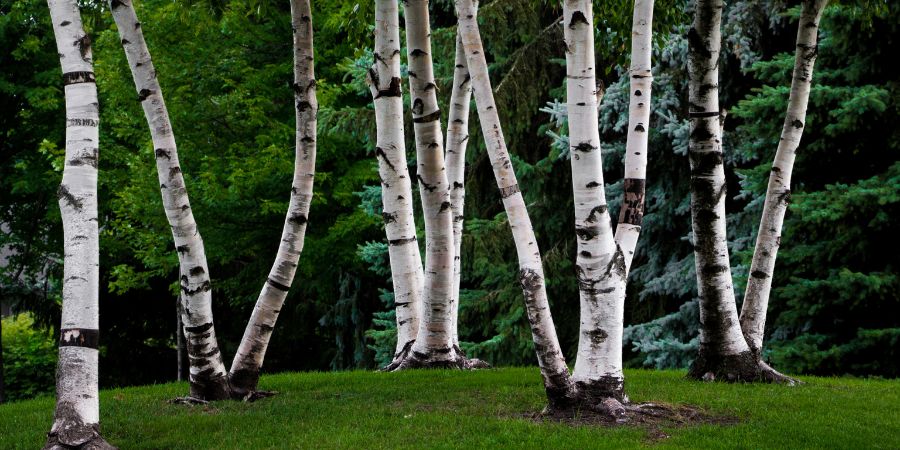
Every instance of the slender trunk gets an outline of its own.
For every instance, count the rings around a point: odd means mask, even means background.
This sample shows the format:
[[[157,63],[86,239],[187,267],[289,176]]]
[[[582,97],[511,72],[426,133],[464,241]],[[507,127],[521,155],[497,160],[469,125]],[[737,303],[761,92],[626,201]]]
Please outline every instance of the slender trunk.
[[[762,348],[767,309],[776,257],[781,237],[781,231],[791,192],[790,187],[793,165],[804,127],[814,65],[817,54],[817,36],[819,21],[828,0],[804,0],[802,4],[797,37],[794,69],[789,100],[783,128],[771,171],[761,220],[740,318],[741,328],[752,351],[758,355]]]
[[[696,378],[735,380],[747,380],[756,378],[758,369],[739,326],[726,239],[725,197],[726,190],[721,142],[720,113],[718,98],[718,68],[720,53],[722,0],[698,0],[695,7],[694,20],[688,34],[689,50],[689,78],[690,126],[689,154],[691,173],[691,209],[696,269],[700,302],[700,343],[698,356],[692,365],[689,375]]]
[[[624,255],[626,275],[630,269],[636,246],[641,230],[644,207],[646,171],[648,152],[648,141],[651,101],[651,91],[653,79],[651,68],[652,42],[652,27],[654,0],[636,0],[634,4],[631,51],[629,119],[625,156],[625,174],[623,184],[623,200],[616,229],[615,238]]]
[[[377,132],[376,150],[382,187],[383,217],[388,244],[397,321],[397,344],[395,350],[395,360],[399,359],[405,350],[409,350],[418,333],[424,276],[414,220],[411,181],[409,176],[404,135],[402,85],[400,74],[400,47],[398,3],[393,0],[376,0],[375,60],[367,79],[374,100]]]
[[[417,337],[410,352],[412,359],[431,365],[457,362],[459,356],[453,349],[450,312],[452,295],[454,254],[453,229],[453,214],[451,206],[448,179],[444,160],[443,139],[432,64],[428,0],[405,0],[404,5],[413,123],[415,135],[419,188],[422,203],[426,235],[425,279],[423,294],[423,304]]]
[[[90,37],[84,31],[78,6],[74,0],[47,0],[62,70],[66,108],[66,153],[62,181],[58,192],[64,235],[63,298],[57,374],[57,398],[54,420],[45,448],[61,449],[72,448],[113,448],[100,437],[99,426],[98,369],[99,312],[99,239],[97,201],[97,185],[99,146],[99,106],[93,66]]]
[[[130,0],[110,0],[110,6],[134,80],[136,89],[150,129],[153,144],[164,209],[171,228],[180,264],[180,279],[184,327],[190,364],[191,397],[209,400],[229,398],[227,375],[218,346],[215,333],[211,304],[210,280],[204,246],[190,206],[187,191],[178,158],[176,143],[166,107],[140,24]]]
[[[181,316],[181,302],[180,297],[176,301],[176,340],[177,372],[176,380],[180,382],[183,380],[183,326]]]
[[[530,218],[513,169],[496,109],[481,38],[477,22],[476,9],[472,0],[456,0],[456,7],[459,20],[459,31],[464,47],[478,114],[488,153],[515,242],[520,270],[519,279],[523,289],[527,313],[531,328],[534,345],[550,407],[553,408],[570,403],[574,395],[574,387],[559,344],[549,307],[541,257]]]
[[[313,61],[313,28],[309,0],[291,0],[294,58],[294,89],[296,110],[295,165],[289,205],[276,258],[267,280],[264,284],[229,372],[229,382],[233,395],[242,397],[256,390],[266,350],[279,313],[292,283],[303,247],[308,215],[313,195],[313,184],[315,171],[317,111],[316,86]]]
[[[461,268],[461,248],[464,218],[465,178],[465,155],[468,138],[468,121],[470,109],[471,89],[470,77],[467,67],[464,49],[459,34],[457,34],[454,76],[450,100],[450,108],[447,127],[446,148],[446,159],[448,180],[451,184],[450,199],[453,215],[454,261],[451,306],[451,327],[454,346],[458,346],[458,321]]]
[[[624,401],[624,382],[621,353],[624,305],[618,298],[624,298],[625,280],[625,265],[622,253],[615,241],[605,196],[601,153],[598,126],[597,95],[598,89],[595,72],[593,13],[591,0],[565,0],[563,4],[563,21],[567,66],[567,107],[577,243],[576,267],[580,299],[581,318],[578,351],[573,376],[580,395],[591,398],[612,397]]]

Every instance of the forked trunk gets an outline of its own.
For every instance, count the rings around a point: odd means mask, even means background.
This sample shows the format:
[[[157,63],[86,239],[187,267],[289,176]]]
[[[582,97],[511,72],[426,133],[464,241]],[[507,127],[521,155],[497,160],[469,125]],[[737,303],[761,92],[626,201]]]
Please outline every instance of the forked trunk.
[[[290,199],[276,258],[262,289],[235,356],[229,372],[229,383],[233,396],[246,397],[256,391],[265,353],[278,316],[294,278],[303,247],[308,215],[313,195],[313,183],[315,174],[317,110],[316,87],[313,60],[313,27],[309,0],[291,0],[294,59],[294,79],[293,88],[296,108],[295,163]]]
[[[433,71],[428,4],[428,0],[405,0],[404,4],[413,124],[415,135],[419,189],[422,202],[426,236],[425,274],[421,315],[417,336],[400,367],[456,367],[465,358],[454,349],[451,312],[454,258],[453,218],[447,173],[445,169],[442,132]]]
[[[63,176],[58,195],[64,234],[64,263],[61,322],[54,421],[45,446],[50,449],[91,448],[114,448],[101,438],[99,427],[98,366],[99,311],[98,305],[99,283],[99,242],[97,188],[99,140],[99,105],[93,68],[90,37],[84,31],[77,2],[73,0],[49,0],[48,4],[62,70],[66,109],[66,152]]]
[[[625,401],[621,351],[624,313],[625,265],[624,257],[614,238],[605,195],[598,125],[597,84],[595,70],[593,13],[591,0],[564,0],[563,5],[563,22],[567,65],[567,105],[577,244],[576,272],[580,296],[580,329],[578,351],[573,377],[580,396],[589,402],[611,397],[621,402]]]
[[[797,37],[794,68],[789,100],[783,128],[771,171],[754,253],[740,317],[741,328],[752,351],[758,356],[762,349],[767,309],[776,258],[781,239],[782,228],[791,193],[790,184],[795,155],[803,133],[814,65],[817,54],[817,36],[819,21],[828,0],[804,0],[802,4]]]
[[[689,376],[696,378],[732,380],[751,380],[757,378],[759,370],[739,327],[726,238],[725,196],[726,190],[721,141],[720,116],[718,97],[718,68],[720,53],[720,27],[723,4],[722,0],[698,0],[695,7],[694,20],[688,34],[689,52],[689,85],[690,123],[689,154],[691,174],[691,207],[695,260],[700,302],[700,342],[698,355],[691,367]]]
[[[110,6],[133,77],[137,93],[150,129],[164,209],[171,228],[180,265],[180,281],[183,306],[182,316],[190,365],[190,395],[195,398],[206,400],[226,399],[230,396],[226,371],[216,339],[211,304],[211,286],[204,246],[190,206],[187,191],[179,162],[175,138],[156,73],[136,13],[130,0],[110,0]]]
[[[413,213],[413,199],[407,161],[404,134],[402,92],[402,85],[400,73],[400,47],[398,3],[392,0],[376,0],[375,60],[367,78],[375,106],[376,128],[376,154],[382,186],[383,218],[387,237],[395,304],[397,331],[397,340],[394,362],[399,363],[403,354],[409,350],[418,333],[424,276]]]
[[[461,248],[464,220],[465,176],[465,160],[466,148],[469,137],[468,130],[468,121],[470,109],[471,89],[470,77],[466,62],[465,54],[461,39],[457,32],[455,66],[451,93],[446,142],[446,161],[448,180],[451,184],[450,199],[453,215],[454,260],[453,279],[451,294],[451,325],[453,344],[458,347],[458,323],[461,265]]]
[[[535,350],[550,408],[570,403],[574,397],[574,387],[556,333],[549,307],[542,264],[541,255],[523,197],[520,191],[507,148],[497,112],[477,20],[475,6],[472,0],[456,0],[456,7],[459,20],[459,32],[464,48],[478,114],[488,153],[505,210],[510,224],[516,248],[520,270],[519,279],[523,289],[527,314],[531,328]]]

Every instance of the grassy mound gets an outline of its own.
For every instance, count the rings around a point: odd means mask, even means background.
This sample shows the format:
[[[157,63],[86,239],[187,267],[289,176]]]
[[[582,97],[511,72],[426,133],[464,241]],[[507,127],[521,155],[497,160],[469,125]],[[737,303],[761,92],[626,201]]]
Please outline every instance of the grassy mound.
[[[683,372],[634,370],[626,371],[627,388],[632,400],[696,405],[706,414],[738,419],[715,424],[650,430],[638,427],[573,426],[549,422],[539,423],[530,417],[545,405],[537,368],[512,368],[472,372],[439,371],[314,373],[286,373],[262,377],[260,388],[280,391],[277,396],[253,403],[221,402],[203,406],[173,405],[166,401],[188,392],[185,383],[105,390],[101,394],[102,432],[110,442],[124,449],[375,448],[395,447],[408,448],[502,447],[533,448],[616,448],[648,446],[691,448],[900,448],[900,380],[867,380],[840,378],[802,378],[808,384],[798,387],[701,383],[685,380]],[[0,449],[40,448],[52,420],[53,398],[43,398],[0,406]]]

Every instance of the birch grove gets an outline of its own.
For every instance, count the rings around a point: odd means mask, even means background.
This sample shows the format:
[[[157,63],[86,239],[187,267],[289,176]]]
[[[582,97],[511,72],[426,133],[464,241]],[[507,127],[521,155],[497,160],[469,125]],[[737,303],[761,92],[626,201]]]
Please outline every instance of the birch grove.
[[[303,247],[309,212],[313,196],[313,184],[315,175],[317,116],[316,81],[314,71],[312,15],[309,0],[290,0],[293,36],[294,81],[292,85],[295,105],[295,157],[293,178],[289,204],[275,261],[263,286],[229,371],[229,385],[233,396],[245,398],[254,395],[268,344],[280,311],[293,281]]]
[[[367,81],[374,100],[376,124],[376,150],[382,187],[383,218],[387,237],[397,323],[397,342],[395,350],[395,363],[399,364],[416,339],[419,328],[424,278],[413,213],[413,197],[408,168],[404,135],[402,86],[400,70],[400,48],[398,3],[392,0],[377,0],[375,12],[375,61],[368,73]]]
[[[100,435],[99,422],[98,362],[99,326],[99,238],[97,189],[99,144],[99,104],[94,72],[90,37],[84,30],[78,3],[73,0],[47,0],[61,68],[65,95],[66,126],[65,137],[65,159],[62,180],[57,194],[63,227],[64,256],[61,317],[54,420],[45,445],[46,449],[90,448],[113,449]]]
[[[110,0],[110,9],[115,20],[136,88],[151,134],[164,209],[171,228],[180,265],[180,281],[182,305],[182,316],[189,360],[190,397],[203,400],[218,400],[230,397],[226,370],[218,346],[213,322],[211,285],[204,245],[192,212],[184,179],[179,161],[175,137],[152,60],[131,0]]]
[[[693,25],[688,36],[690,51],[689,59],[691,119],[690,154],[691,172],[691,205],[698,286],[700,297],[700,346],[698,355],[691,367],[689,376],[707,380],[779,382],[793,384],[797,381],[781,374],[762,361],[761,352],[766,310],[783,221],[790,195],[790,180],[794,159],[804,125],[814,62],[817,52],[818,23],[826,0],[803,1],[797,38],[794,69],[790,96],[782,134],[772,167],[740,321],[738,317],[726,241],[725,218],[725,183],[721,138],[723,118],[718,105],[718,62],[720,51],[720,27],[723,4],[717,0],[697,2]]]

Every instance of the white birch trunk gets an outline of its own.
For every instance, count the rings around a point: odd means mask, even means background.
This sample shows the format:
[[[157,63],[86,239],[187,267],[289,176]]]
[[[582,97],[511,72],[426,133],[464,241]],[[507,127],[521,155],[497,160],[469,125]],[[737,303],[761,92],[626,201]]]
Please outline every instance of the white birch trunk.
[[[64,235],[63,298],[57,374],[57,397],[54,421],[45,448],[73,448],[85,445],[95,448],[112,448],[99,435],[98,357],[99,319],[98,297],[99,281],[99,243],[97,189],[99,145],[99,105],[93,68],[90,37],[84,31],[78,6],[74,0],[47,0],[61,65],[66,107],[66,153],[62,181],[58,192]]]
[[[294,81],[293,85],[296,112],[295,159],[293,179],[289,204],[275,261],[263,286],[229,371],[229,385],[233,395],[244,397],[256,390],[267,347],[277,319],[295,275],[303,245],[313,193],[313,185],[315,173],[317,112],[316,85],[314,71],[312,15],[309,0],[291,0],[294,60]]]
[[[458,355],[453,351],[451,310],[454,258],[453,219],[447,173],[445,169],[442,132],[432,65],[428,0],[405,0],[404,4],[412,111],[418,170],[419,190],[422,201],[426,235],[425,280],[423,294],[423,304],[417,337],[411,351],[413,358],[422,361],[445,362],[456,361]]]
[[[605,196],[598,124],[597,99],[592,1],[588,0],[564,0],[563,5],[563,21],[567,66],[567,104],[577,247],[576,269],[579,288],[581,317],[578,350],[573,377],[580,394],[592,397],[614,397],[624,401],[621,353],[624,305],[619,299],[624,298],[625,280],[625,265],[623,256],[615,241]]]
[[[819,21],[828,0],[804,0],[802,4],[797,37],[794,69],[789,100],[783,128],[771,171],[754,253],[740,317],[741,328],[751,349],[757,354],[762,350],[767,308],[778,248],[780,244],[782,228],[791,193],[790,184],[796,151],[799,145],[804,127],[814,65],[817,54],[817,36]]]
[[[458,321],[461,269],[461,248],[464,220],[465,176],[465,156],[467,143],[469,138],[468,129],[468,121],[470,109],[471,89],[470,77],[467,67],[464,49],[459,34],[457,34],[454,76],[450,100],[450,108],[447,127],[446,148],[446,160],[448,180],[451,185],[450,198],[453,214],[454,262],[451,304],[451,325],[453,344],[458,347]]]
[[[644,207],[651,100],[651,91],[653,79],[651,68],[652,42],[652,25],[654,0],[636,0],[634,4],[631,50],[629,117],[625,156],[625,174],[623,182],[623,200],[616,229],[615,238],[622,250],[624,256],[626,276],[630,269],[637,243],[641,230]]]
[[[395,305],[397,328],[397,343],[395,351],[395,359],[399,358],[415,341],[419,328],[424,277],[419,247],[417,241],[413,210],[413,197],[407,162],[404,134],[402,88],[400,72],[400,48],[398,3],[393,0],[376,0],[375,61],[369,72],[367,80],[373,97],[376,119],[376,154],[382,186],[383,217],[388,244]]]
[[[570,403],[574,395],[574,387],[559,344],[549,307],[542,264],[541,256],[524,200],[519,188],[506,145],[495,104],[476,15],[476,9],[472,0],[456,0],[456,7],[459,20],[459,32],[464,47],[478,114],[488,153],[515,242],[520,270],[519,275],[522,286],[536,354],[545,388],[551,408]]]
[[[698,0],[695,7],[694,20],[688,35],[689,53],[688,69],[690,77],[689,92],[691,131],[689,143],[689,155],[691,171],[691,209],[696,269],[700,302],[700,349],[689,374],[695,378],[755,379],[756,367],[739,326],[726,239],[725,195],[726,190],[721,141],[720,112],[718,97],[718,68],[720,53],[722,0]]]
[[[180,264],[180,280],[183,305],[183,320],[190,363],[191,397],[208,400],[228,398],[229,394],[226,372],[216,340],[211,304],[210,280],[204,246],[190,206],[187,191],[178,158],[176,143],[166,107],[140,24],[130,0],[110,0],[110,6],[133,77],[136,89],[148,123],[154,148],[158,175],[164,208],[171,228]]]

